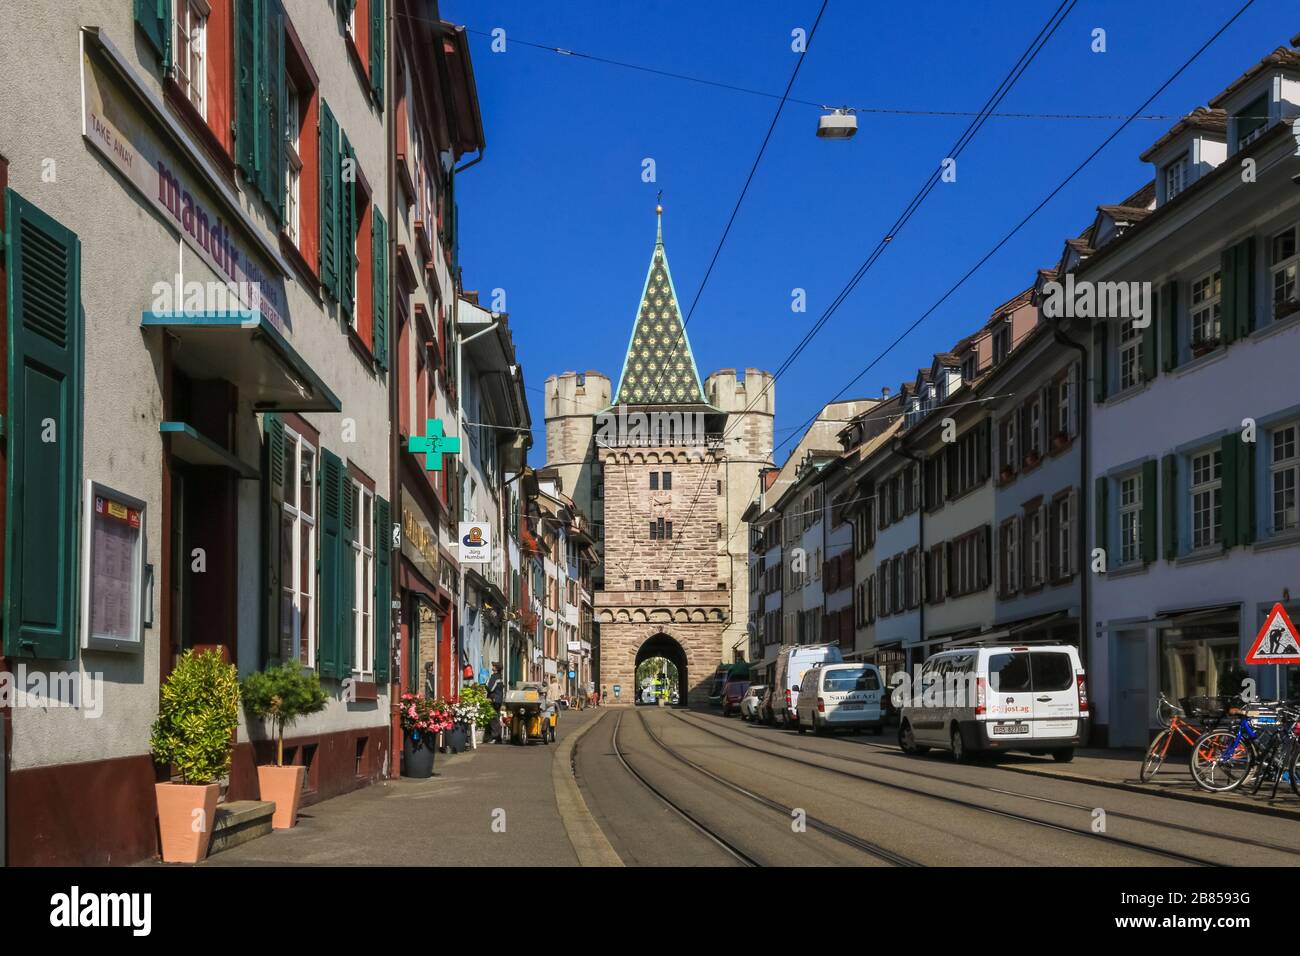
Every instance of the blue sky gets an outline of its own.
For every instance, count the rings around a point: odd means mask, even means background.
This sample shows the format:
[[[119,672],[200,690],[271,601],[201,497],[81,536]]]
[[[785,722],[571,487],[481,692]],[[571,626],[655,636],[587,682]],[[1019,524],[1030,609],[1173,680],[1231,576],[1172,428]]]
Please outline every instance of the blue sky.
[[[443,0],[441,15],[468,28],[488,143],[484,160],[457,180],[465,287],[504,290],[535,421],[533,463],[544,461],[543,384],[548,374],[597,369],[617,382],[654,240],[656,191],[663,189],[665,242],[683,312],[689,308],[776,108],[776,101],[511,44],[523,40],[779,94],[795,66],[790,30],[811,27],[820,0],[639,0],[635,3]],[[859,115],[859,134],[848,143],[818,140],[814,107],[788,103],[687,331],[702,377],[723,367],[775,369],[837,294],[970,121],[960,117]],[[941,185],[776,387],[778,445],[937,299],[1118,125],[1117,121],[992,118],[960,157],[956,182]],[[791,95],[819,103],[925,110],[978,110],[1055,9],[1059,0],[1009,0],[892,5],[831,0]],[[1241,4],[1234,0],[1150,0],[1081,0],[999,109],[1006,112],[1129,114],[1174,72]],[[988,318],[992,309],[1032,283],[1035,269],[1055,263],[1064,240],[1085,228],[1099,203],[1118,202],[1151,178],[1138,157],[1173,121],[1136,121],[976,275],[853,388],[851,396],[874,396],[893,388]],[[1300,28],[1292,1],[1259,0],[1147,110],[1173,116],[1202,104]],[[791,312],[791,289],[807,289],[808,312]],[[486,32],[505,29],[507,50],[493,54]],[[1091,52],[1092,30],[1106,30],[1107,52]],[[642,182],[642,159],[655,159],[657,183]]]

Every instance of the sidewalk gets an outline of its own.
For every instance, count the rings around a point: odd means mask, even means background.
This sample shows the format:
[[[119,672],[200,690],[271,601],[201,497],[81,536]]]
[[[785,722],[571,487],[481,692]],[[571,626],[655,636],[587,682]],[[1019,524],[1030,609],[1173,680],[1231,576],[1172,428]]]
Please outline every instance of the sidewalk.
[[[575,866],[579,863],[557,807],[551,768],[557,745],[530,744],[526,747],[488,744],[460,755],[437,754],[433,778],[424,780],[396,778],[317,804],[301,811],[296,828],[278,831],[208,858],[203,866],[383,865],[422,866],[524,865],[529,866]],[[561,711],[558,730],[561,740],[605,712],[599,710]]]
[[[1199,803],[1206,803],[1300,821],[1300,801],[1285,780],[1279,784],[1276,798],[1270,802],[1271,783],[1266,783],[1256,795],[1241,791],[1225,794],[1209,793],[1197,787],[1191,776],[1186,747],[1173,750],[1152,781],[1143,784],[1138,777],[1145,751],[1134,749],[1078,749],[1071,763],[1056,763],[1053,759],[1012,754],[1004,755],[997,765],[1003,769],[1055,779],[1103,786]]]

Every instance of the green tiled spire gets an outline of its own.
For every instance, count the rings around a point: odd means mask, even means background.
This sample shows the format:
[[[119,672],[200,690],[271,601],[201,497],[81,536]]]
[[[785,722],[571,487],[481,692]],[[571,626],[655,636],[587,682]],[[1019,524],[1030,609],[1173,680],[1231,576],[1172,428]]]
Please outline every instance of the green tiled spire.
[[[653,253],[614,403],[632,405],[664,405],[705,404],[704,392],[685,330],[665,252],[662,233],[662,206],[657,206],[657,235]]]

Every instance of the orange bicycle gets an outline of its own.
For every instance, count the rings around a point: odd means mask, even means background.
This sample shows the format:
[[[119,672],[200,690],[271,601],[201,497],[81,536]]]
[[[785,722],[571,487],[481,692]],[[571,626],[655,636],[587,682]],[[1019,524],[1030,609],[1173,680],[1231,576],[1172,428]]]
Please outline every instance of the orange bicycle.
[[[1194,698],[1184,702],[1189,704],[1196,702],[1195,716],[1209,718],[1209,722],[1204,728],[1189,720],[1185,710],[1169,701],[1162,691],[1156,706],[1156,717],[1165,728],[1156,736],[1147,750],[1140,772],[1141,783],[1149,782],[1162,766],[1176,735],[1193,748],[1200,737],[1214,728],[1231,709],[1231,698]]]

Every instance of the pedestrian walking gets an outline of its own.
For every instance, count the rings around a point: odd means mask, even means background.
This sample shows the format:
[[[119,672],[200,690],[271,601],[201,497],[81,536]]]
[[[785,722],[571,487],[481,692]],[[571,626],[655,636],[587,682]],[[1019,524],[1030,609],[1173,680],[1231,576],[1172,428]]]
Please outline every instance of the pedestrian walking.
[[[491,730],[494,743],[501,743],[503,735],[502,711],[504,702],[505,690],[505,683],[501,673],[501,666],[499,662],[493,662],[491,674],[486,682],[486,690],[488,698],[496,713],[492,721]]]

